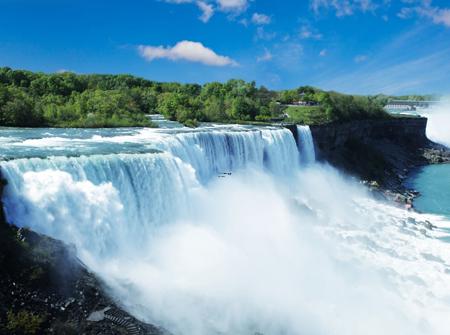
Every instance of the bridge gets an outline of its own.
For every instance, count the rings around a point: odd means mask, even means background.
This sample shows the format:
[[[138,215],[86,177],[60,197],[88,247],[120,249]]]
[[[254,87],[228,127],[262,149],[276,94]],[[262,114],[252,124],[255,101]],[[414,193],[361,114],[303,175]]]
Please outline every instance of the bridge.
[[[427,108],[437,104],[441,102],[439,101],[428,101],[408,100],[390,100],[385,107],[385,109],[395,109],[410,110],[414,110],[417,108]]]

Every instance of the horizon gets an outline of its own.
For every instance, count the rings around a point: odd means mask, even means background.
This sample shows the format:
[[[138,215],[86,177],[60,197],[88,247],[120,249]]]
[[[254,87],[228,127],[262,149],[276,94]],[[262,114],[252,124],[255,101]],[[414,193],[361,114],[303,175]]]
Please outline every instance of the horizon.
[[[450,93],[450,82],[447,77],[450,67],[450,8],[444,0],[363,0],[342,1],[316,0],[304,1],[300,4],[290,1],[274,4],[266,0],[157,0],[144,3],[136,1],[98,1],[91,3],[85,0],[74,3],[67,1],[44,0],[37,4],[27,0],[2,0],[0,6],[7,15],[0,23],[0,65],[18,69],[48,73],[66,71],[78,74],[127,74],[159,82],[203,83],[233,79],[253,81],[272,90],[290,89],[307,85],[349,94],[368,95],[421,95],[428,94],[445,95]]]

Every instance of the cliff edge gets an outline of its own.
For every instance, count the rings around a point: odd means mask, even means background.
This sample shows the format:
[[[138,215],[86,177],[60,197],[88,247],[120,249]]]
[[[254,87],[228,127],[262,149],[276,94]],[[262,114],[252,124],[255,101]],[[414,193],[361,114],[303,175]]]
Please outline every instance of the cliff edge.
[[[448,149],[429,140],[426,135],[427,119],[422,117],[402,117],[397,118],[378,120],[358,120],[342,123],[336,123],[311,126],[311,131],[314,139],[318,160],[325,160],[350,174],[365,180],[375,181],[384,188],[400,192],[404,191],[403,182],[407,176],[413,169],[428,164],[450,162],[450,153]]]

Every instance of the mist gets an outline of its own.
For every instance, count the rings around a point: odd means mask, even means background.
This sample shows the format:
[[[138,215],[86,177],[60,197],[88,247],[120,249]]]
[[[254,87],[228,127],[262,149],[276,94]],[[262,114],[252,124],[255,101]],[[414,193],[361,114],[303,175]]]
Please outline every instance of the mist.
[[[450,97],[444,97],[438,105],[421,113],[424,116],[428,117],[427,134],[428,138],[435,142],[442,144],[450,148]]]
[[[196,191],[193,195],[192,214],[171,225],[163,227],[142,246],[142,257],[131,260],[114,258],[91,266],[106,279],[114,295],[124,303],[126,308],[140,319],[162,325],[175,334],[401,334],[444,334],[442,328],[450,310],[446,285],[449,260],[443,244],[441,249],[433,246],[434,241],[414,224],[408,225],[408,213],[373,200],[360,186],[344,177],[330,167],[316,165],[301,172],[289,183],[255,170],[249,170]],[[430,265],[424,255],[432,255],[442,263]]]

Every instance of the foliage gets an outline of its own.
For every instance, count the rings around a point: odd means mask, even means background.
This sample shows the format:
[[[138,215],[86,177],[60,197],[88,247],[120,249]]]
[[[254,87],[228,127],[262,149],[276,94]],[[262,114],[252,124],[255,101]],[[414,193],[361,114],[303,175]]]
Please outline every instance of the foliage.
[[[317,92],[309,95],[308,100],[316,105],[310,106],[290,106],[284,111],[288,115],[290,121],[297,123],[310,124],[319,124],[331,122],[339,122],[358,119],[373,119],[390,118],[389,114],[383,110],[383,105],[372,97],[347,95],[334,92],[315,91]]]
[[[314,106],[288,107],[287,112],[292,122],[313,124],[318,123],[342,121],[358,118],[374,118],[387,117],[382,108],[385,96],[370,97],[345,95],[334,92],[326,92],[310,86],[303,86],[293,90],[272,91],[262,86],[257,88],[256,83],[233,79],[224,83],[213,82],[202,85],[173,83],[160,83],[126,75],[78,75],[69,72],[53,74],[35,73],[29,71],[15,70],[0,67],[0,126],[21,126],[92,127],[141,126],[151,126],[146,114],[159,113],[171,120],[176,120],[192,127],[197,126],[201,122],[270,122],[283,119],[286,105],[302,101]]]
[[[384,111],[382,105],[372,97],[345,95],[334,92],[331,92],[321,97],[321,105],[325,112],[329,121],[345,121],[355,119],[377,119],[389,117],[389,114]]]
[[[45,126],[68,127],[104,127],[127,126],[150,126],[152,122],[144,115],[156,107],[156,95],[150,87],[150,82],[142,79],[124,75],[113,76],[107,75],[76,75],[72,73],[46,74],[19,70],[15,71],[8,68],[0,68],[0,126],[21,126],[30,127]]]
[[[12,312],[10,309],[7,313],[7,322],[6,326],[7,330],[14,334],[21,334],[32,335],[38,333],[42,324],[45,320],[45,317],[34,314],[25,310],[21,310],[17,313]]]
[[[321,107],[317,106],[290,106],[284,111],[288,116],[288,120],[295,123],[305,124],[312,125],[325,123],[328,121],[327,116],[323,111]]]

